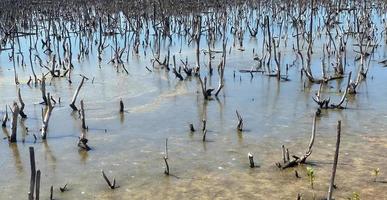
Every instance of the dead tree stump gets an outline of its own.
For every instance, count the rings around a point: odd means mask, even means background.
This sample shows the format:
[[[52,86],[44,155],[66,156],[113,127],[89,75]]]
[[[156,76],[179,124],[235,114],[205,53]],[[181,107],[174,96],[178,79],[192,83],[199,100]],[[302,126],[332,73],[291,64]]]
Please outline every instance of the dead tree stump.
[[[10,139],[11,144],[12,143],[16,142],[17,136],[17,124],[19,112],[20,111],[19,107],[15,101],[13,104],[13,107],[11,111],[12,113],[12,128],[11,126],[12,131]]]

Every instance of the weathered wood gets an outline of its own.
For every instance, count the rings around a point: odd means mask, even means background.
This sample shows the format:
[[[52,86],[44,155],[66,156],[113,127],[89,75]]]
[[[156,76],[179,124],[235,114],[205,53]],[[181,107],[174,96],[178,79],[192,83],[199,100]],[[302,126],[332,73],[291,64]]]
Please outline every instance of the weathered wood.
[[[288,159],[287,161],[286,156],[285,146],[283,145],[281,146],[282,152],[282,156],[284,165],[286,162],[287,164]]]
[[[78,146],[81,150],[85,150],[88,151],[92,149],[88,146],[87,142],[88,144],[88,139],[86,137],[86,133],[84,129],[81,132],[81,134],[79,138],[78,145]]]
[[[67,191],[67,185],[66,183],[63,187],[59,187],[60,191],[63,192]]]
[[[193,124],[192,123],[189,125],[190,129],[191,132],[195,132],[195,130]]]
[[[46,94],[46,83],[45,81],[46,79],[44,74],[42,74],[41,83],[41,90],[43,102],[41,103],[47,105],[48,101],[47,103],[48,100]]]
[[[53,200],[53,186],[51,186],[50,189],[50,200]]]
[[[255,167],[253,155],[249,152],[248,155],[250,166],[250,168],[254,168]]]
[[[179,70],[177,70],[175,55],[173,55],[173,73],[175,74],[176,78],[179,78],[179,80],[183,81],[184,79],[182,75],[181,74],[181,68],[179,68]]]
[[[219,78],[219,82],[218,87],[215,93],[216,98],[219,94],[221,90],[224,86],[224,72],[225,68],[223,62],[223,61],[222,59],[218,67]]]
[[[82,76],[82,79],[79,85],[74,94],[71,102],[69,106],[74,110],[72,111],[77,111],[78,109],[75,105],[76,100],[81,89],[83,85],[85,80],[88,80],[88,78],[84,76]]]
[[[106,175],[103,170],[101,170],[102,174],[103,177],[106,182],[110,188],[110,189],[114,189],[117,188],[115,181],[115,177],[113,180],[113,184],[112,184]]]
[[[41,171],[39,170],[37,170],[36,175],[36,193],[35,200],[39,200],[40,196],[40,183]]]
[[[48,99],[46,107],[46,109],[43,116],[44,116],[42,123],[41,134],[43,140],[46,139],[47,133],[47,131],[51,114],[53,109],[53,107],[51,103],[50,97],[50,93],[47,94]]]
[[[85,119],[85,115],[84,104],[83,100],[80,101],[81,109],[80,111],[82,124],[82,129],[86,130],[89,128],[86,126]]]
[[[202,141],[205,142],[206,140],[206,136],[207,130],[204,130],[203,132],[203,136]]]
[[[236,109],[236,114],[238,119],[237,130],[239,131],[243,131],[243,120],[241,116],[237,110]]]
[[[167,175],[171,174],[170,173],[169,165],[167,159],[168,161],[168,139],[166,139],[165,148],[165,154],[164,158],[165,164],[166,165],[164,173]]]
[[[30,161],[31,170],[30,185],[28,197],[29,200],[33,200],[34,198],[35,182],[36,173],[35,160],[34,147],[29,147]]]
[[[18,105],[15,101],[13,104],[12,111],[11,109],[12,113],[12,125],[11,129],[12,129],[10,140],[11,143],[13,143],[17,141],[17,124],[19,112],[20,110]]]
[[[347,84],[345,88],[345,90],[339,103],[337,104],[331,104],[331,108],[344,109],[344,107],[342,105],[344,102],[347,96],[350,85],[351,77],[352,72],[350,72],[348,76],[348,79]]]
[[[202,122],[202,131],[206,130],[206,119],[203,119]]]
[[[337,135],[336,148],[335,152],[333,165],[332,168],[332,172],[330,180],[330,183],[328,191],[327,200],[332,200],[332,193],[333,193],[335,177],[336,173],[337,165],[338,161],[339,151],[341,136],[341,121],[338,121],[337,126]]]
[[[317,114],[315,114],[314,117],[313,121],[312,132],[309,144],[306,153],[300,157],[295,155],[291,156],[293,157],[293,160],[289,160],[288,155],[288,150],[285,149],[284,145],[282,145],[282,152],[283,164],[279,163],[276,163],[277,167],[284,169],[292,167],[305,163],[307,158],[311,155],[312,151],[313,144],[314,144],[316,128],[316,122]]]
[[[22,99],[20,88],[18,88],[18,97],[20,104],[21,104],[19,113],[22,118],[27,118],[27,116],[24,112],[25,103],[24,102]]]

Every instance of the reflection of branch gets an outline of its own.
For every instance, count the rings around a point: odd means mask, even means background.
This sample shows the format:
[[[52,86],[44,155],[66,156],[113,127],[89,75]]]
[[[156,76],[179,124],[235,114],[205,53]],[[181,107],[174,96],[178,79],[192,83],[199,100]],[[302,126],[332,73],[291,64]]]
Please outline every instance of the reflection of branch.
[[[10,145],[10,149],[11,147],[13,154],[14,159],[15,157],[15,165],[18,170],[21,171],[23,170],[23,166],[21,162],[20,155],[17,144],[15,143],[11,143]]]
[[[56,162],[56,158],[52,152],[47,142],[47,140],[43,140],[44,148],[45,146],[45,151],[49,156],[53,162]]]

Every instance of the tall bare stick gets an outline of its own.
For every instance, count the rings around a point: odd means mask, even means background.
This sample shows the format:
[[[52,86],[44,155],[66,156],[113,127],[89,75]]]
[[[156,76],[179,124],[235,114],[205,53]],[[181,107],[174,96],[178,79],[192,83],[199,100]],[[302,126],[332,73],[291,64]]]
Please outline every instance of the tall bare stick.
[[[334,157],[334,161],[332,169],[332,171],[329,188],[328,191],[327,200],[332,200],[332,195],[334,187],[334,183],[336,172],[338,160],[339,152],[340,143],[341,135],[341,121],[338,121],[337,126],[337,134],[336,149]]]

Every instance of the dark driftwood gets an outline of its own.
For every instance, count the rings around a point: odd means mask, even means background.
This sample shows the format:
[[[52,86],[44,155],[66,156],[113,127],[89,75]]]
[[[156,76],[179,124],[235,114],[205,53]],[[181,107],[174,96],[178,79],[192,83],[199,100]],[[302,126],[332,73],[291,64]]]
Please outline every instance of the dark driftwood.
[[[206,130],[206,119],[203,119],[202,122],[202,131]]]
[[[40,196],[40,183],[41,171],[39,170],[37,170],[36,175],[36,193],[35,200],[39,200]]]
[[[179,78],[179,80],[183,81],[184,79],[182,75],[181,74],[181,70],[180,66],[178,71],[177,69],[175,55],[173,55],[173,73],[175,74],[176,78]]]
[[[20,109],[19,113],[22,118],[27,118],[27,116],[24,112],[25,103],[24,102],[22,99],[20,88],[18,88],[18,97],[21,107],[20,105]]]
[[[53,200],[53,186],[51,186],[50,189],[50,200]]]
[[[195,132],[195,130],[193,124],[192,123],[189,125],[190,129],[191,132]]]
[[[35,199],[34,198],[35,181],[36,173],[35,158],[34,151],[34,147],[29,147],[30,161],[31,170],[30,187],[28,195],[28,199],[31,200]]]
[[[112,184],[106,175],[103,170],[101,170],[102,174],[103,177],[106,182],[110,188],[111,189],[115,189],[119,187],[117,185],[116,187],[116,183],[115,178],[113,178],[113,182]]]
[[[67,191],[67,185],[66,183],[63,187],[59,187],[60,191],[63,192]]]
[[[337,126],[337,135],[336,148],[335,152],[333,165],[332,168],[332,172],[330,180],[330,183],[328,191],[327,200],[332,200],[332,195],[334,187],[334,183],[336,172],[337,165],[338,161],[339,151],[341,136],[341,121],[338,121]]]
[[[12,113],[12,128],[11,126],[12,131],[10,139],[11,144],[12,143],[16,142],[17,138],[17,124],[19,112],[20,111],[19,107],[15,101],[13,104],[13,106],[11,111]]]
[[[85,116],[84,103],[82,99],[80,102],[81,107],[80,114],[82,123],[82,127],[81,136],[79,137],[78,146],[79,147],[84,150],[89,151],[91,149],[88,145],[88,139],[86,137],[86,131],[88,130],[88,126],[86,126],[85,121]]]
[[[121,98],[120,100],[120,107],[119,112],[122,113],[124,112],[124,104]]]
[[[169,166],[167,159],[168,161],[168,139],[166,139],[165,148],[165,154],[164,158],[165,164],[166,165],[164,173],[167,175],[171,174],[170,173]]]
[[[88,151],[92,149],[88,146],[87,142],[88,144],[88,138],[87,140],[85,130],[82,130],[81,135],[79,138],[78,145],[78,146],[80,149]]]

